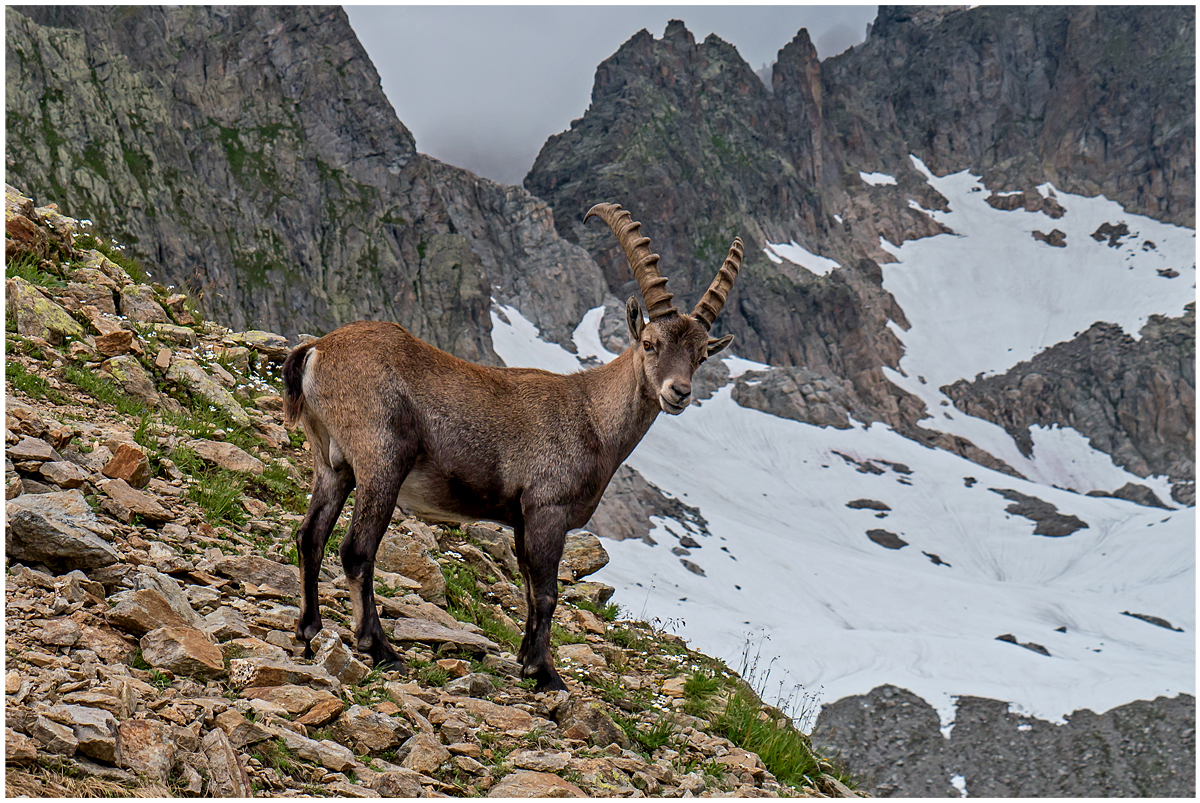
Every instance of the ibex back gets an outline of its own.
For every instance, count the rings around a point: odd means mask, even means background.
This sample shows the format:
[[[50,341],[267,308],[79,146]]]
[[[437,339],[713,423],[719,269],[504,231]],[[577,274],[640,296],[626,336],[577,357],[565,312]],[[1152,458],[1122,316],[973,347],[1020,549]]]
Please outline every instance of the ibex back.
[[[291,352],[284,365],[285,409],[288,425],[303,424],[315,462],[312,500],[297,535],[303,591],[295,635],[307,644],[321,629],[316,582],[325,545],[349,493],[357,487],[357,502],[339,553],[351,591],[358,650],[371,654],[376,666],[400,663],[381,626],[373,595],[374,557],[397,503],[412,512],[445,521],[490,520],[513,527],[517,560],[524,579],[528,615],[519,654],[523,675],[537,679],[537,689],[564,689],[550,654],[550,624],[557,600],[557,572],[567,531],[587,523],[615,471],[636,446],[659,413],[680,414],[690,401],[692,375],[702,362],[728,345],[733,335],[713,340],[708,333],[739,271],[743,246],[737,238],[709,289],[689,316],[677,312],[638,224],[617,205],[599,204],[587,213],[607,221],[622,245],[646,302],[649,320],[644,322],[636,297],[626,303],[632,346],[608,364],[567,376],[526,368],[495,368],[470,364],[421,341],[394,323],[354,322]]]

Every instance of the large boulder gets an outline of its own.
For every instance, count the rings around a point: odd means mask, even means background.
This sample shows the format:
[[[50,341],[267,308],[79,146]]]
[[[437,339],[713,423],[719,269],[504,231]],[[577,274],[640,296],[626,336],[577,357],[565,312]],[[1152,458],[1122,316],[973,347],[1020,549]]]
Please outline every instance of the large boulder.
[[[144,402],[153,407],[158,407],[162,402],[152,377],[135,357],[127,355],[119,355],[106,360],[100,367],[101,371],[107,374],[118,388],[127,395]]]
[[[120,561],[119,553],[100,536],[109,536],[111,531],[98,520],[79,489],[53,493],[23,495],[8,501],[6,511],[7,526],[5,540],[7,556],[16,560],[36,561],[68,571],[74,569],[90,569],[114,564]]]
[[[190,621],[176,612],[159,591],[146,589],[122,592],[109,598],[115,605],[107,612],[107,620],[113,626],[140,637],[161,627],[191,627]]]
[[[215,564],[214,571],[218,574],[240,582],[248,582],[258,586],[268,585],[275,588],[289,596],[298,597],[301,591],[299,568],[256,555],[238,555],[220,558]]]
[[[191,449],[205,461],[224,469],[235,472],[261,475],[265,467],[262,461],[233,444],[211,440],[195,439],[186,442],[185,446]]]
[[[519,770],[504,778],[490,789],[487,796],[491,798],[537,798],[560,797],[588,797],[588,794],[575,784],[551,773],[523,770]]]
[[[121,479],[112,479],[97,483],[98,487],[108,497],[112,504],[105,502],[106,508],[125,521],[130,521],[133,515],[139,516],[148,523],[153,524],[166,522],[173,519],[174,515],[162,506],[152,494],[137,490]]]
[[[77,744],[77,752],[108,763],[118,763],[120,756],[118,740],[118,723],[111,711],[79,705],[56,705],[46,711],[47,718],[71,728]]]
[[[196,362],[180,357],[174,357],[167,371],[167,378],[208,402],[223,412],[238,425],[249,428],[252,423],[247,413],[230,393],[218,383],[202,368]]]
[[[127,719],[119,725],[119,736],[123,765],[145,775],[152,780],[163,784],[167,781],[175,759],[176,745],[168,725],[158,720],[136,719]]]
[[[143,323],[158,323],[165,324],[170,323],[170,319],[158,301],[158,298],[153,289],[144,285],[131,285],[122,288],[120,294],[120,312],[131,320]]]
[[[565,582],[574,582],[603,568],[610,560],[597,535],[584,531],[567,534],[559,567],[558,580]]]
[[[152,666],[168,670],[174,674],[204,678],[215,678],[224,674],[223,656],[219,648],[207,640],[203,632],[191,627],[162,627],[147,633],[140,641],[143,658]]]
[[[84,330],[63,307],[46,297],[33,285],[18,276],[8,280],[6,284],[7,295],[6,302],[8,311],[15,317],[18,333],[27,337],[40,337],[55,345],[62,344],[67,337],[78,339],[84,337]]]

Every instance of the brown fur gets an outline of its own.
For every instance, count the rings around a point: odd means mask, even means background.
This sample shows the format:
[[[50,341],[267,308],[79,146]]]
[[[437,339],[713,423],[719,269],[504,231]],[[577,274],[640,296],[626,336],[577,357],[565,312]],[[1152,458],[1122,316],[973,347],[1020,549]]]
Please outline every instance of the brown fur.
[[[373,598],[373,559],[397,503],[425,517],[453,521],[491,520],[514,527],[518,563],[525,580],[528,617],[519,656],[525,676],[537,678],[539,689],[565,689],[550,657],[549,632],[557,597],[557,571],[567,531],[587,523],[610,480],[662,410],[678,415],[690,401],[692,375],[703,360],[725,347],[732,338],[710,339],[705,321],[675,312],[645,324],[635,298],[626,307],[633,345],[608,364],[566,376],[528,368],[493,368],[468,363],[421,341],[395,323],[355,322],[291,352],[283,368],[287,420],[304,425],[314,457],[314,485],[309,510],[297,534],[303,590],[296,637],[308,643],[322,627],[316,597],[317,574],[328,537],[350,491],[357,488],[357,503],[340,553],[354,602],[356,643],[379,664],[400,663],[382,628]]]

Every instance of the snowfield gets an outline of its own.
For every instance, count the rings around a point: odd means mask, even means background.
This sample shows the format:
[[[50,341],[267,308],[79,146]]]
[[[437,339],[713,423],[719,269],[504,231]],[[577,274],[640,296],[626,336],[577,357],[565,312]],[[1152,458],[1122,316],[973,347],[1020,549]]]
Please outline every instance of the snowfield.
[[[947,735],[953,724],[956,696],[973,695],[1008,701],[1018,711],[1056,722],[1081,707],[1100,712],[1133,700],[1195,692],[1195,508],[1162,510],[1083,493],[1139,481],[1172,506],[1166,478],[1140,479],[1119,468],[1072,429],[1035,429],[1033,458],[1024,458],[1004,429],[940,405],[942,384],[1006,369],[1103,319],[1135,335],[1151,314],[1178,315],[1194,295],[1194,232],[1127,213],[1110,201],[1054,192],[1065,216],[995,210],[984,202],[989,192],[967,172],[936,178],[914,157],[914,165],[949,202],[951,212],[927,212],[955,232],[887,247],[898,261],[884,266],[884,285],[897,299],[913,326],[897,332],[907,350],[891,380],[922,398],[935,416],[922,425],[966,436],[1031,479],[1019,480],[899,436],[882,424],[839,430],[798,423],[736,405],[730,384],[678,417],[661,416],[627,462],[649,481],[702,512],[708,533],[670,519],[654,519],[654,547],[637,540],[605,543],[613,560],[596,578],[618,588],[617,600],[631,615],[662,620],[703,650],[739,669],[746,646],[773,663],[766,690],[788,697],[796,683],[826,703],[888,683],[909,689],[935,705]],[[603,309],[589,311],[574,334],[579,357],[543,340],[518,310],[493,304],[493,347],[506,364],[576,371],[582,358],[612,359],[597,336]],[[1034,536],[1035,521],[1006,511],[1012,502],[991,489],[1014,491],[1049,502],[1088,526],[1064,537]],[[1130,232],[1116,248],[1088,236],[1103,223],[1125,222]],[[692,573],[671,550],[685,534],[702,544],[686,557],[705,574]],[[1030,234],[1058,229],[1066,233],[1066,248],[1051,247]],[[734,376],[764,367],[736,357],[724,358]],[[1126,614],[1158,616],[1181,633]],[[857,499],[880,504],[850,508]]]

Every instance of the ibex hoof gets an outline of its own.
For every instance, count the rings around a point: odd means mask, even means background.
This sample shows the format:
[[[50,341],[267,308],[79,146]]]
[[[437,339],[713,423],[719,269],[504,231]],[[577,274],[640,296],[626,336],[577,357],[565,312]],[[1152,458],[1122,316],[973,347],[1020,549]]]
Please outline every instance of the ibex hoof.
[[[527,678],[532,678],[536,680],[535,692],[567,690],[565,683],[554,669],[543,665],[535,668],[523,667],[522,675]]]

